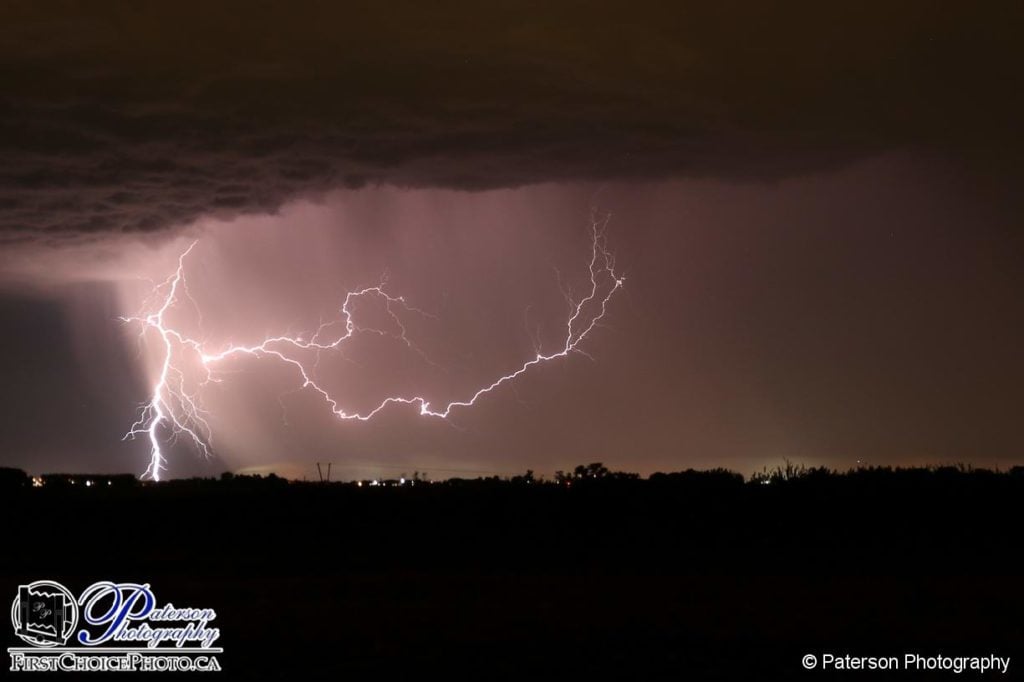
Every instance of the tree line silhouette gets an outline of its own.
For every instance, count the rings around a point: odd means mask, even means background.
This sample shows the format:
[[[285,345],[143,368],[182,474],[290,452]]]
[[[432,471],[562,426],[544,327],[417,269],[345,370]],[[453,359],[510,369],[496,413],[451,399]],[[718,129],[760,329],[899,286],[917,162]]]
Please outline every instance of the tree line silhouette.
[[[339,487],[391,487],[427,485],[444,487],[526,485],[565,487],[580,486],[635,486],[678,487],[694,490],[704,488],[718,492],[752,486],[796,486],[802,489],[867,486],[906,487],[961,483],[975,486],[1008,485],[1024,480],[1024,466],[1014,466],[1006,470],[976,468],[968,464],[903,467],[881,466],[860,466],[843,471],[826,467],[810,467],[786,460],[781,464],[756,472],[749,477],[725,468],[652,473],[644,479],[638,473],[610,470],[601,462],[577,465],[573,470],[557,470],[551,479],[536,475],[533,469],[514,476],[491,475],[474,478],[453,477],[444,479],[431,479],[428,473],[416,471],[412,476],[386,479],[339,481],[301,481],[285,479],[275,474],[240,474],[225,472],[216,478],[194,478],[173,479],[156,484],[138,479],[130,474],[91,474],[53,473],[31,476],[21,469],[0,467],[0,489],[10,490],[46,487],[64,490],[93,487],[98,491],[113,486],[119,489],[157,485],[176,488],[199,487],[204,488],[258,486],[291,486],[301,488],[313,485]]]

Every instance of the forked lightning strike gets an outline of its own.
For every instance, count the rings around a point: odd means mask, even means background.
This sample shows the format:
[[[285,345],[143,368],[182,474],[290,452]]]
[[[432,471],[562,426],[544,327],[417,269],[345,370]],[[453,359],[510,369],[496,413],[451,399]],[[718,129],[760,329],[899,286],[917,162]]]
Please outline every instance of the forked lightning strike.
[[[417,405],[422,416],[446,418],[457,408],[471,407],[479,399],[537,366],[575,353],[586,354],[579,346],[604,318],[611,298],[624,284],[625,278],[616,272],[613,255],[607,250],[605,231],[609,217],[592,221],[592,239],[589,266],[589,291],[576,302],[568,291],[562,290],[570,306],[564,341],[556,352],[543,353],[537,348],[536,355],[511,372],[478,389],[466,399],[453,401],[435,409],[424,396],[390,396],[366,412],[345,410],[334,396],[315,381],[311,368],[294,353],[311,351],[316,354],[339,349],[344,342],[360,334],[390,335],[429,362],[426,356],[408,337],[399,312],[410,312],[431,317],[428,313],[408,305],[404,297],[390,295],[384,291],[384,283],[348,293],[340,308],[341,318],[324,323],[311,335],[269,337],[254,345],[230,345],[219,352],[206,349],[203,343],[173,328],[166,321],[167,312],[184,299],[199,309],[189,292],[185,277],[185,261],[198,242],[193,242],[178,258],[176,271],[155,288],[145,307],[151,311],[121,320],[141,325],[140,339],[149,334],[158,336],[162,353],[160,371],[148,401],[140,409],[139,417],[124,436],[126,440],[144,436],[150,444],[150,460],[143,475],[159,481],[161,471],[165,470],[162,435],[169,434],[172,440],[187,438],[206,456],[210,455],[212,434],[199,394],[204,385],[218,380],[213,373],[215,366],[240,356],[276,359],[293,367],[302,383],[297,390],[310,389],[320,395],[333,413],[340,419],[368,421],[391,404]],[[358,325],[351,305],[360,298],[372,298],[379,301],[395,326],[396,332]],[[189,387],[182,365],[189,358],[202,369],[202,380],[193,388]],[[345,330],[332,339],[331,330],[338,327]]]

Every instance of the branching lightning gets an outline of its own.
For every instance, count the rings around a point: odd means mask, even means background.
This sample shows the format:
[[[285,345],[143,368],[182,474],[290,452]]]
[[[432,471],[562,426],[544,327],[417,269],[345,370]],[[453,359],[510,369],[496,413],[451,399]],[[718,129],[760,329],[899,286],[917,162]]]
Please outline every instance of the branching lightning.
[[[198,242],[194,242],[178,257],[176,272],[155,287],[140,314],[120,319],[140,326],[140,340],[158,338],[161,361],[160,370],[149,397],[124,439],[146,438],[150,447],[150,459],[143,475],[158,481],[166,463],[164,441],[185,438],[207,457],[211,455],[212,433],[200,396],[204,386],[220,380],[215,373],[218,366],[242,356],[275,360],[294,368],[298,385],[295,390],[311,390],[321,397],[333,414],[341,420],[369,421],[387,407],[397,404],[416,406],[421,416],[445,419],[456,409],[472,407],[477,401],[536,367],[576,353],[591,357],[579,346],[601,323],[616,292],[624,286],[625,278],[615,270],[614,256],[609,252],[605,233],[609,216],[593,220],[588,286],[584,295],[577,300],[558,278],[568,306],[564,337],[556,351],[542,352],[539,340],[535,340],[535,356],[466,397],[435,408],[425,396],[390,396],[365,412],[346,410],[335,396],[316,381],[314,370],[321,353],[339,350],[345,342],[363,333],[394,337],[428,363],[427,355],[408,337],[401,313],[434,316],[408,304],[404,297],[387,294],[384,283],[347,293],[340,307],[340,318],[321,323],[313,334],[271,336],[253,345],[230,345],[220,350],[207,349],[204,343],[174,328],[167,320],[167,313],[185,301],[200,310],[189,291],[185,275],[186,261]],[[375,299],[394,324],[396,332],[358,324],[352,306],[360,299]],[[201,367],[201,381],[190,387],[183,368],[187,362]],[[312,352],[317,360],[310,365],[302,356]]]

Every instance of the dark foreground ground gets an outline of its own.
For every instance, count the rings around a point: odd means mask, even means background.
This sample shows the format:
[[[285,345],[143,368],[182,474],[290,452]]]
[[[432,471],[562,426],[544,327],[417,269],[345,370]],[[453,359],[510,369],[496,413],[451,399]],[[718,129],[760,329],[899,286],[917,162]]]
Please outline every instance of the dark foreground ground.
[[[97,580],[149,582],[160,602],[216,608],[223,649],[221,677],[303,679],[471,678],[480,680],[557,678],[810,680],[833,679],[1024,679],[1024,593],[1021,532],[1024,475],[949,470],[892,472],[873,470],[841,476],[813,473],[756,485],[723,475],[684,474],[652,480],[585,480],[566,486],[488,481],[378,488],[252,480],[185,482],[144,486],[9,488],[0,493],[5,545],[0,558],[0,591],[12,599],[19,585],[47,577],[78,591]],[[849,672],[837,676],[802,669],[801,656],[810,653],[900,656],[912,650],[927,655],[1012,656],[1010,675]],[[8,629],[7,646],[21,645]]]

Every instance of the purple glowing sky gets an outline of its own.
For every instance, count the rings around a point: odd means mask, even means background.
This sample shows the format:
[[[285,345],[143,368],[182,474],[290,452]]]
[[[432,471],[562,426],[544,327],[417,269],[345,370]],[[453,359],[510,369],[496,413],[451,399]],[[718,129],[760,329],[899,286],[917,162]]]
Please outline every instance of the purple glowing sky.
[[[325,357],[321,371],[353,406],[368,407],[388,392],[425,390],[447,401],[531,356],[534,333],[550,348],[558,342],[565,311],[556,271],[577,291],[586,281],[589,207],[594,201],[613,213],[608,236],[629,284],[585,349],[595,360],[577,356],[530,374],[447,422],[420,418],[415,409],[395,409],[367,423],[340,422],[314,394],[293,392],[296,377],[285,367],[243,358],[226,369],[223,383],[204,391],[215,433],[215,462],[207,463],[187,444],[171,448],[171,475],[232,468],[311,475],[314,461],[334,461],[342,476],[378,476],[418,470],[443,475],[561,469],[587,459],[638,471],[721,466],[747,471],[788,458],[813,464],[943,462],[1010,463],[1016,455],[1011,395],[1020,378],[1020,365],[1010,362],[1018,321],[987,301],[1005,296],[1020,277],[986,230],[957,230],[975,208],[946,191],[958,178],[896,156],[819,177],[770,185],[733,185],[711,182],[542,186],[478,193],[431,190],[368,189],[334,193],[320,203],[298,202],[275,216],[204,221],[181,237],[149,247],[120,242],[73,252],[49,271],[81,272],[49,290],[71,311],[74,345],[75,377],[44,376],[53,412],[69,411],[71,423],[104,424],[109,430],[21,436],[13,463],[33,469],[139,469],[146,464],[146,443],[118,440],[159,365],[153,346],[137,350],[136,330],[121,327],[112,315],[136,311],[152,285],[138,277],[164,278],[190,239],[200,240],[189,262],[189,285],[203,316],[203,337],[215,345],[307,330],[334,313],[343,292],[389,276],[388,287],[438,318],[408,317],[410,334],[439,367],[431,367],[396,344],[359,340],[342,355]],[[83,289],[78,277],[109,282]],[[179,319],[185,328],[196,322],[187,308]]]

